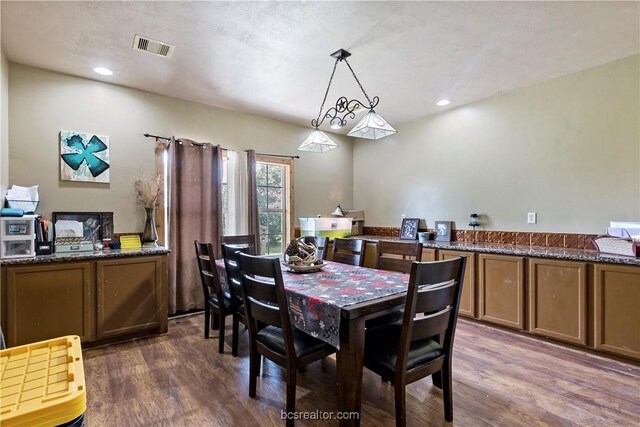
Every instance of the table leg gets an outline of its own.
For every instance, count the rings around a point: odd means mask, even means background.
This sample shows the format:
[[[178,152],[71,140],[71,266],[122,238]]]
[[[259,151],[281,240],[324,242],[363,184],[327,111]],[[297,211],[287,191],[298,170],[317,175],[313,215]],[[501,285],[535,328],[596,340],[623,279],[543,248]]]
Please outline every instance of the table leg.
[[[349,417],[352,419],[343,419],[339,421],[339,426],[360,426],[361,399],[363,368],[364,342],[365,334],[365,324],[364,319],[357,318],[349,320],[343,318],[341,322],[340,341],[340,349],[337,353],[338,406],[339,404],[339,410],[343,413],[356,412],[360,415]]]

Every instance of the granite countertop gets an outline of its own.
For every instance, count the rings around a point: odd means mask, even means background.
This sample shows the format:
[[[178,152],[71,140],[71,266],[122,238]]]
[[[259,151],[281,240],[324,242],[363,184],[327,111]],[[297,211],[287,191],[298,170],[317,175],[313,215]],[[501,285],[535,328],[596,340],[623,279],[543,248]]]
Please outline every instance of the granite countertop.
[[[640,257],[636,257],[622,256],[610,254],[602,254],[593,250],[529,246],[520,246],[504,244],[488,243],[456,242],[458,241],[446,242],[437,242],[433,240],[415,240],[423,244],[424,248],[440,249],[509,255],[579,261],[634,265],[640,265]],[[352,237],[362,239],[370,242],[387,241],[412,242],[408,240],[402,240],[396,237],[363,235]]]
[[[0,260],[0,265],[14,265],[35,264],[59,262],[71,261],[92,260],[119,258],[137,256],[144,256],[166,254],[171,251],[165,247],[157,247],[155,248],[127,249],[114,249],[86,252],[64,253],[55,253],[51,255],[39,255],[34,257],[16,258],[4,259]]]

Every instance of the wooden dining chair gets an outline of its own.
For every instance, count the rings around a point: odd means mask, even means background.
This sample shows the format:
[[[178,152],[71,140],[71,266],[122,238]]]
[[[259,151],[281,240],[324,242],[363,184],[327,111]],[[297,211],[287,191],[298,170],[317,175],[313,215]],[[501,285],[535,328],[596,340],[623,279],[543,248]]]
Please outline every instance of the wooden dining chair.
[[[451,422],[453,418],[452,385],[451,358],[461,291],[463,285],[466,257],[459,257],[444,261],[419,263],[415,261],[412,265],[403,318],[395,322],[366,330],[364,363],[366,367],[392,382],[395,388],[395,406],[396,426],[406,426],[406,407],[405,386],[432,374],[434,385],[442,388],[445,420]]]
[[[226,295],[221,286],[218,273],[215,264],[213,245],[210,243],[202,243],[194,241],[197,262],[200,274],[205,304],[205,329],[204,334],[205,338],[209,338],[210,328],[213,313],[213,319],[217,319],[219,335],[219,352],[224,353],[224,343],[225,321],[226,316],[233,314],[233,310],[230,295]]]
[[[351,239],[335,238],[333,244],[332,261],[357,266],[363,266],[364,262],[365,246],[365,241],[361,239]]]
[[[240,252],[239,257],[246,311],[249,325],[250,341],[250,373],[249,396],[253,398],[256,394],[257,378],[259,374],[261,358],[263,356],[286,369],[287,387],[286,412],[295,412],[296,375],[299,369],[315,361],[325,358],[336,351],[334,347],[299,330],[291,325],[279,258],[270,257],[257,257]],[[287,417],[287,426],[293,426],[293,420]]]
[[[255,255],[259,252],[256,247],[255,238],[256,237],[252,234],[248,235],[229,235],[221,237],[221,242],[228,245],[238,246],[242,247],[245,246],[250,248],[249,253]]]
[[[326,237],[308,236],[303,237],[304,242],[310,244],[314,244],[318,249],[317,258],[322,260],[326,260],[328,255],[328,243],[329,239]]]
[[[232,343],[232,355],[237,356],[238,351],[239,329],[239,323],[244,324],[248,329],[248,324],[241,286],[241,273],[239,265],[239,253],[249,253],[250,249],[248,246],[241,247],[233,246],[223,243],[222,246],[222,254],[224,262],[228,288],[232,305],[233,314]]]
[[[410,273],[413,260],[421,262],[422,254],[422,244],[418,242],[414,243],[383,241],[378,241],[376,251],[376,268],[379,269],[399,272],[404,273]]]

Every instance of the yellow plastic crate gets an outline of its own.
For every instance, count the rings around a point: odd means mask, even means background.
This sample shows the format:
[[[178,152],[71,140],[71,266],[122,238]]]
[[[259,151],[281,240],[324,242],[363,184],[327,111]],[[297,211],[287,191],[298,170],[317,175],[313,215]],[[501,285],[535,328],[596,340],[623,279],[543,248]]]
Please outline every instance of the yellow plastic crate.
[[[0,423],[1,427],[24,426],[53,426],[67,423],[83,415],[86,409],[86,391],[80,340],[79,336],[67,336],[44,341],[0,350]]]

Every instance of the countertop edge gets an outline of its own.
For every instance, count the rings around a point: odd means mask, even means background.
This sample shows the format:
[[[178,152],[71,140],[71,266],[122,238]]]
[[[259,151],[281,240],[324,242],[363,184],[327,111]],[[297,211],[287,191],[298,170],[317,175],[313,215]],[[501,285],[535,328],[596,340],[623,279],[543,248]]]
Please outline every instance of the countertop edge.
[[[634,257],[600,253],[594,250],[528,246],[522,246],[493,243],[449,242],[439,242],[432,240],[403,240],[398,238],[383,236],[375,236],[364,235],[360,236],[350,236],[354,238],[362,239],[371,243],[376,243],[379,241],[393,241],[411,243],[417,242],[422,244],[423,248],[460,251],[493,254],[564,260],[582,261],[586,262],[599,263],[633,265],[640,266],[640,257]]]
[[[34,257],[14,258],[0,259],[0,266],[11,265],[28,265],[75,261],[98,260],[143,256],[163,255],[171,252],[171,250],[165,247],[157,247],[155,248],[127,249],[114,249],[98,251],[70,253],[56,253],[49,255],[38,255]]]

